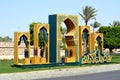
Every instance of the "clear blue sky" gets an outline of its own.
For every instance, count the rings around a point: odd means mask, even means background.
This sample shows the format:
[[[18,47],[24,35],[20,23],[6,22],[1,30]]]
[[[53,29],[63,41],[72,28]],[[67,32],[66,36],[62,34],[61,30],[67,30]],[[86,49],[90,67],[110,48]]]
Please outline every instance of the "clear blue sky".
[[[97,12],[97,16],[96,17],[98,22],[99,22],[103,25],[109,25],[110,22],[111,24],[113,20],[119,20],[120,22],[120,0],[1,0],[0,3],[0,36],[4,37],[5,36],[9,36],[13,38],[15,30],[16,31],[29,31],[29,24],[33,22],[37,22],[48,23],[48,15],[53,14],[69,14],[78,15],[78,12],[82,12],[82,8],[87,5],[91,6],[95,8],[96,8]],[[79,20],[79,25],[84,25],[83,21],[80,17]],[[90,23],[93,22],[92,20]]]

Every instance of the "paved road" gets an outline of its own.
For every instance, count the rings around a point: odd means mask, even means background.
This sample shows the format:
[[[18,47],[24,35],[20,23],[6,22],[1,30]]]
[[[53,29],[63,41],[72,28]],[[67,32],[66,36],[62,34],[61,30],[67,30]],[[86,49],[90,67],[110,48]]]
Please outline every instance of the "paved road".
[[[46,79],[35,79],[38,80],[120,80],[120,70],[117,71],[112,71],[99,73],[94,74],[96,73],[93,74],[81,75],[66,77],[52,78]]]

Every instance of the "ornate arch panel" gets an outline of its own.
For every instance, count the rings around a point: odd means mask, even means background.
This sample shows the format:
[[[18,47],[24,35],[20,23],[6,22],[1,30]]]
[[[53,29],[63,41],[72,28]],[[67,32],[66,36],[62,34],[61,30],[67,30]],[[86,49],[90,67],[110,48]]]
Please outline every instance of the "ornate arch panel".
[[[50,32],[51,39],[50,40],[50,45],[51,43],[50,51],[51,55],[50,56],[50,62],[55,63],[61,63],[60,51],[60,47],[62,42],[62,35],[60,29],[60,28],[62,24],[62,22],[64,22],[66,26],[67,30],[67,32],[65,36],[66,40],[67,47],[68,51],[68,54],[71,54],[71,52],[73,53],[71,57],[69,56],[64,56],[66,57],[65,60],[67,62],[78,62],[78,51],[79,53],[78,42],[79,37],[78,34],[79,36],[78,32],[79,34],[78,25],[78,16],[72,15],[56,14],[54,15],[49,15]]]
[[[44,63],[48,63],[49,61],[49,37],[50,39],[49,34],[49,24],[34,24],[34,58],[32,59],[32,63],[35,64]],[[43,47],[44,47],[43,53],[41,52],[43,51],[39,51],[39,49],[42,50],[39,45],[39,39],[41,38],[39,34],[40,34],[40,33],[44,35],[41,36],[45,37],[44,34],[46,35],[47,35],[47,42],[44,41],[45,43]],[[42,54],[44,55],[40,56],[41,54]],[[37,53],[40,53],[40,55],[39,54]],[[44,29],[44,30],[43,31],[43,29]],[[42,30],[42,33],[41,32]]]
[[[22,36],[23,37],[25,45],[26,45],[26,48],[28,52],[26,53],[28,53],[26,57],[25,55],[25,57],[22,61],[22,64],[30,64],[30,33],[28,32],[14,32],[14,63],[15,65],[19,64],[18,59],[18,45],[20,44],[21,40]]]

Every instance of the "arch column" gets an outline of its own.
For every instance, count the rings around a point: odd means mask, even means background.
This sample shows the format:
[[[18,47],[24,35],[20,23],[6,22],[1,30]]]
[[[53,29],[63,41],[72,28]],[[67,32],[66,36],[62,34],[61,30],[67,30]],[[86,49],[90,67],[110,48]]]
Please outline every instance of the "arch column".
[[[83,38],[82,40],[83,31],[86,30],[87,30],[88,40],[88,44],[86,45],[89,45],[85,47],[87,48],[88,47],[91,53],[91,41],[90,43],[91,39],[90,30],[90,26],[80,26],[79,29],[79,50],[80,48],[79,55],[79,59],[82,57],[83,53],[83,42],[82,44],[83,40],[82,42]]]
[[[34,57],[32,58],[32,62],[33,64],[44,64],[44,63],[49,63],[49,39],[50,37],[49,37],[49,24],[34,24]],[[45,48],[46,48],[46,45],[48,46],[48,48],[47,48],[48,50],[45,49],[44,52],[45,52],[44,54],[44,57],[41,58],[40,55],[38,55],[38,53],[39,51],[38,50],[39,50],[39,38],[38,38],[39,31],[41,30],[42,28],[45,28],[47,30],[47,34],[48,34],[48,41],[47,44],[45,44]],[[46,57],[45,55],[47,55]],[[47,51],[47,52],[46,52]]]
[[[30,33],[28,32],[14,32],[14,64],[17,65],[19,64],[18,59],[18,43],[20,39],[23,35],[27,38],[27,39],[28,44],[27,42],[28,47],[27,45],[28,54],[28,58],[24,58],[22,61],[22,64],[30,64]]]
[[[68,53],[69,55],[71,49],[73,54],[72,57],[67,56],[65,59],[66,64],[68,62],[79,62],[78,54],[79,50],[78,46],[79,42],[78,41],[79,37],[78,34],[79,36],[78,32],[79,34],[78,25],[78,16],[72,15],[57,14],[53,15],[49,15],[50,32],[50,37],[51,35],[50,41],[50,45],[51,43],[50,48],[50,55],[51,53],[50,58],[50,62],[53,63],[61,63],[60,51],[60,47],[62,43],[62,35],[60,31],[61,31],[60,28],[62,24],[62,22],[64,22],[66,26],[67,30],[67,32],[65,36],[66,40],[66,42],[68,49]]]
[[[102,44],[101,43],[102,47],[102,52],[103,50],[103,34],[101,33],[91,33],[91,40],[92,38],[91,45],[91,53],[94,49],[95,51],[95,48],[96,38],[99,37],[101,38]]]

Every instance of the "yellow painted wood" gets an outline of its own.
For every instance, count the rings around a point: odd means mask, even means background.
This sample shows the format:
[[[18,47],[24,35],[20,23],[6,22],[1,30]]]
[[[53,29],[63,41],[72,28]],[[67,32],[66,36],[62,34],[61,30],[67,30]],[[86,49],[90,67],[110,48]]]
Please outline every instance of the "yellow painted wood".
[[[49,52],[50,52],[49,48],[50,42],[49,41],[50,39],[49,34],[50,36],[49,31],[49,24],[43,24],[37,23],[39,24],[34,24],[34,49],[37,49],[37,53],[39,48],[38,43],[38,36],[40,29],[44,27],[47,31],[48,37],[48,43],[46,45],[45,43],[44,50],[45,48],[44,52],[45,50],[44,55],[45,59],[46,58],[45,54],[46,56],[46,47],[48,47],[48,58],[47,56],[48,61],[44,60],[43,60],[41,57],[42,61],[40,59],[40,62],[34,64],[38,64],[41,63],[39,64],[49,63]],[[40,58],[38,55],[36,56]],[[36,60],[36,62],[37,62],[37,61]]]
[[[30,33],[28,32],[14,32],[14,64],[17,65],[18,63],[18,43],[20,39],[21,36],[25,35],[27,37],[28,45],[27,50],[28,48],[28,60],[30,57]]]
[[[30,58],[25,58],[23,59],[22,60],[22,64],[28,65],[27,64],[29,65],[30,63]]]
[[[37,56],[34,56],[34,58],[33,56],[31,60],[32,64],[40,64],[40,58]]]

